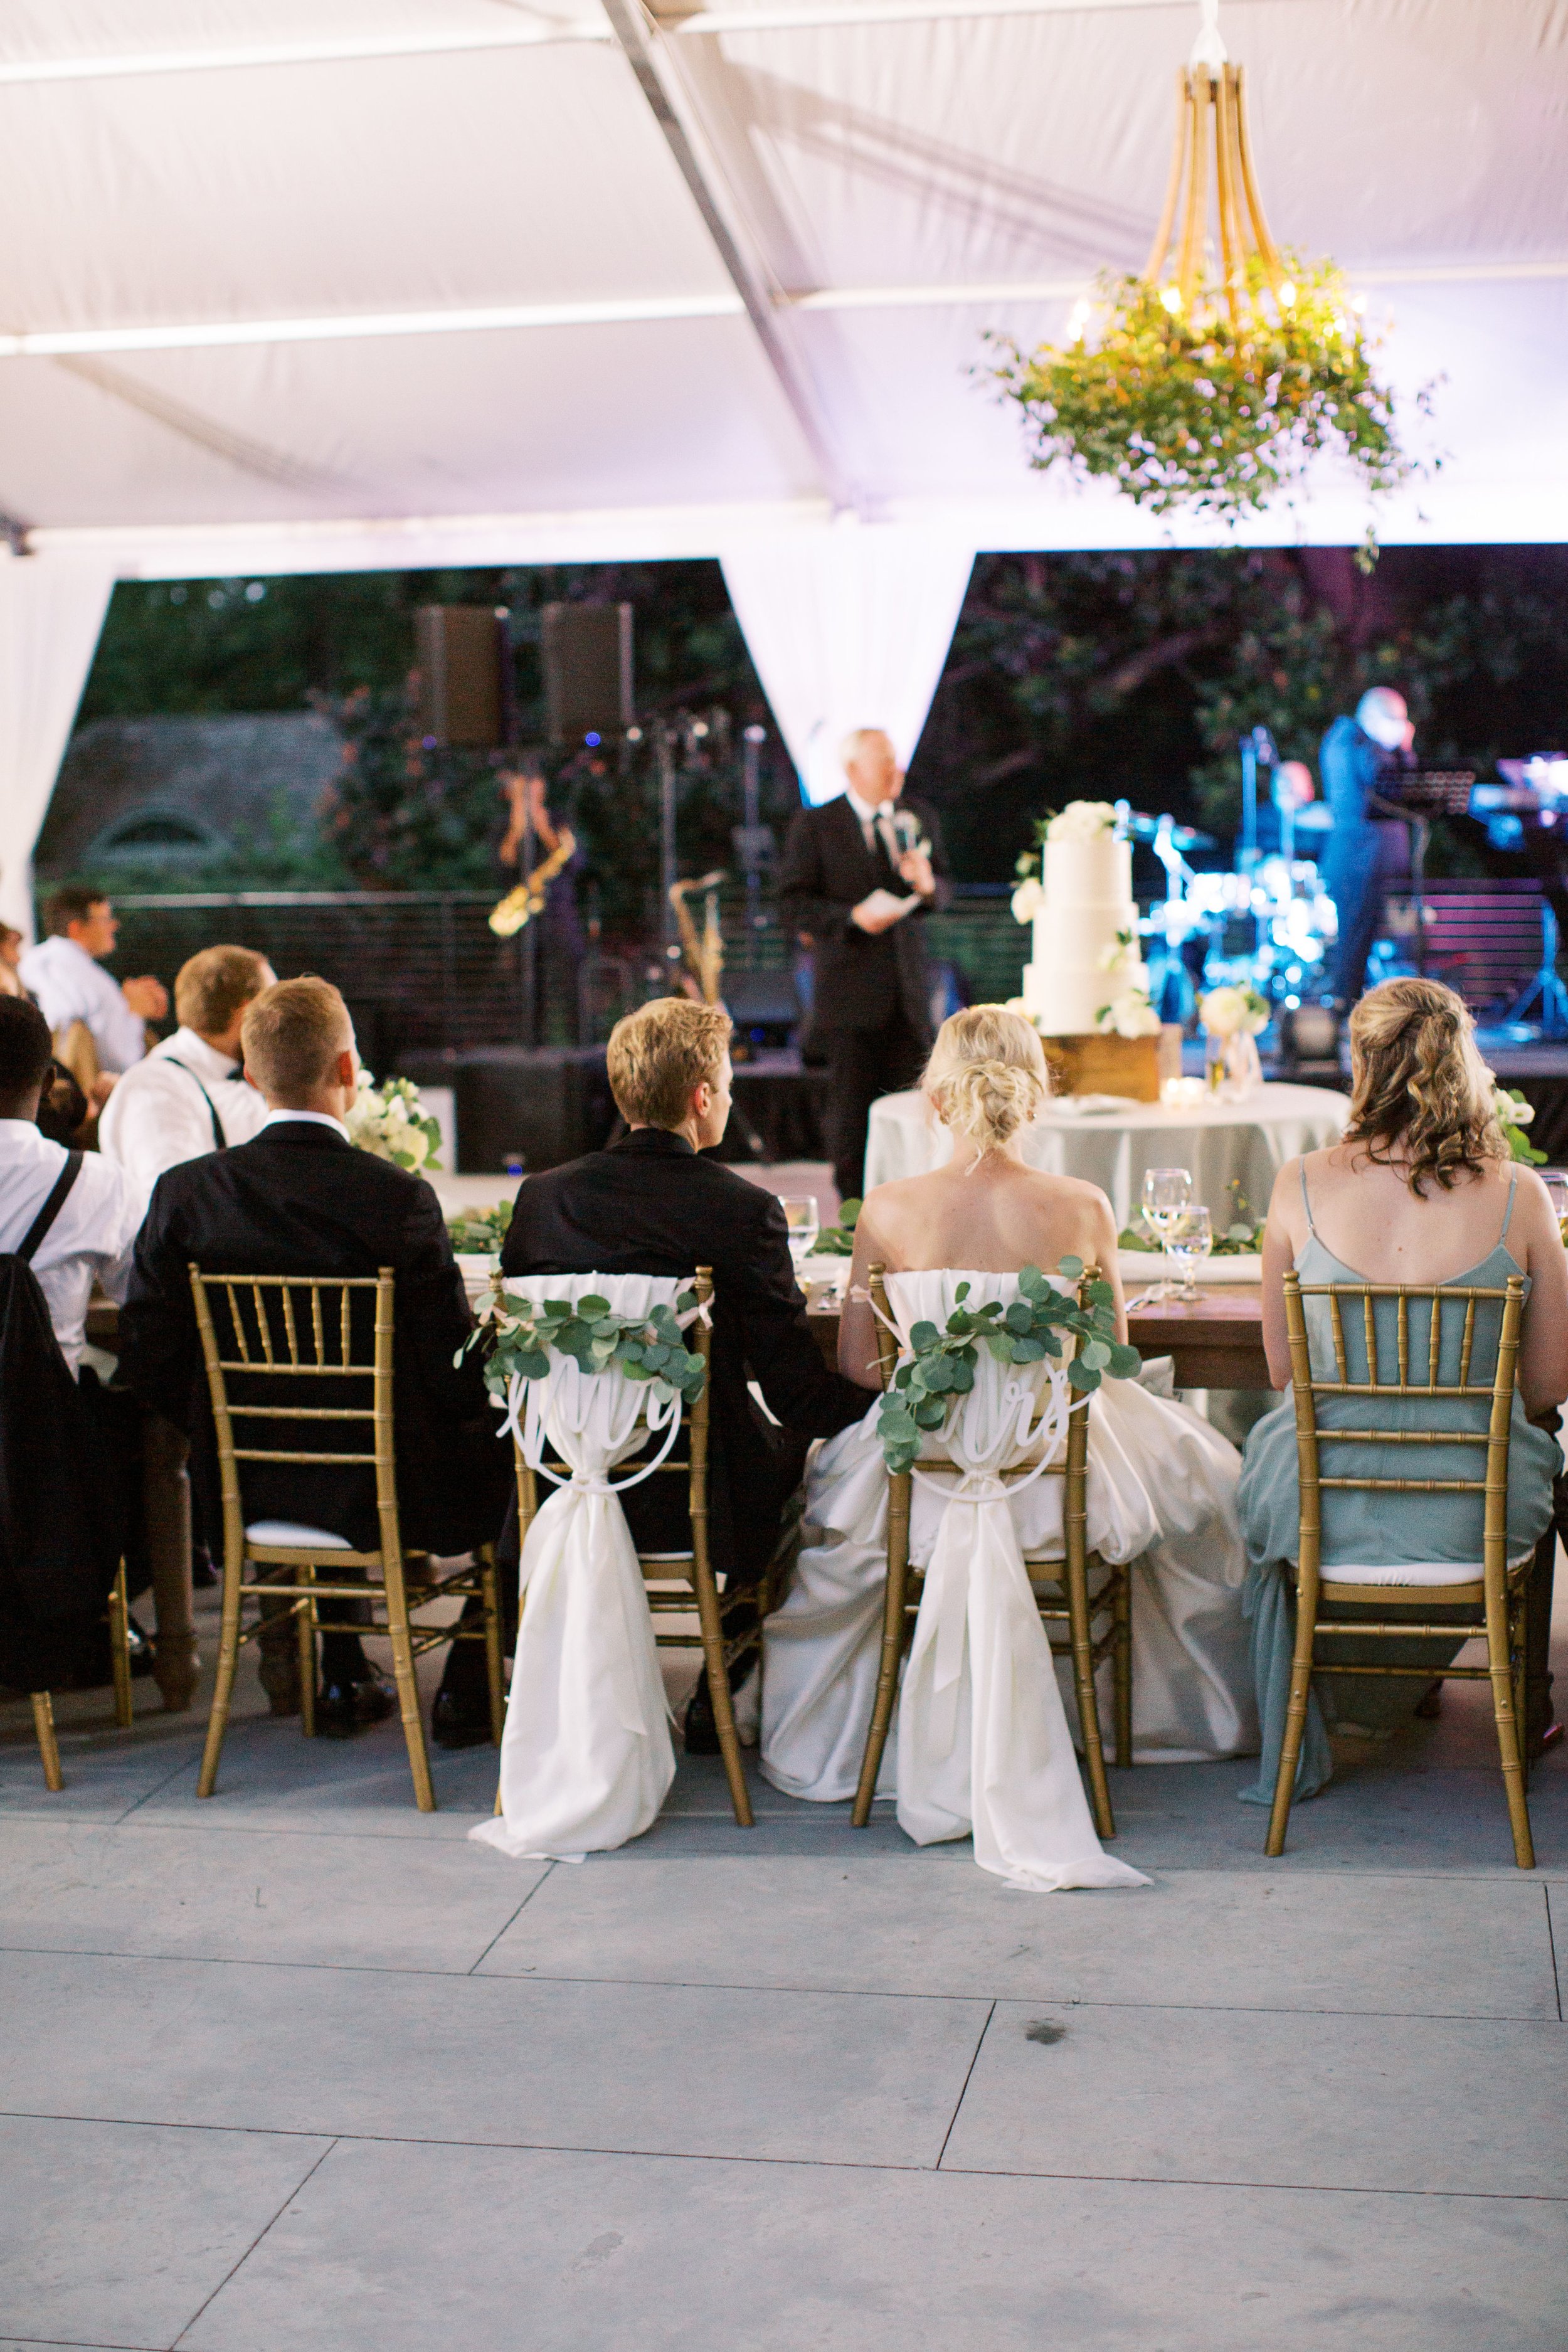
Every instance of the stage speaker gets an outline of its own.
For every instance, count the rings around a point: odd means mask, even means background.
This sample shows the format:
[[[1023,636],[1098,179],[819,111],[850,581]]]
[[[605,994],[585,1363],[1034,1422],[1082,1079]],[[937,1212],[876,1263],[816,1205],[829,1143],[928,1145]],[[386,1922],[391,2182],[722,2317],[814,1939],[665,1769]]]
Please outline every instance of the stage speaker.
[[[549,738],[553,744],[575,746],[595,736],[602,740],[617,739],[633,721],[633,624],[631,604],[597,605],[557,603],[543,607],[542,614],[542,656]]]
[[[507,657],[506,622],[492,606],[425,605],[416,612],[416,662],[419,683],[417,723],[421,736],[445,748],[495,749],[507,740],[504,664]]]

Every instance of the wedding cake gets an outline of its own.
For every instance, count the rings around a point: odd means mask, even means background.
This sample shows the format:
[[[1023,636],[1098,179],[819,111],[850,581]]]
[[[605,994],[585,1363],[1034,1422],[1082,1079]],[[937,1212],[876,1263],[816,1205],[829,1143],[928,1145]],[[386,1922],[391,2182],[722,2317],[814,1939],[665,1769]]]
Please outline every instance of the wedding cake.
[[[1125,1036],[1151,1034],[1160,1026],[1148,1000],[1148,971],[1140,956],[1130,845],[1117,835],[1115,810],[1108,803],[1074,802],[1048,823],[1043,842],[1040,878],[1026,880],[1014,895],[1014,912],[1020,921],[1032,921],[1032,960],[1024,970],[1022,1010],[1044,1035],[1064,1035],[1111,1031]]]

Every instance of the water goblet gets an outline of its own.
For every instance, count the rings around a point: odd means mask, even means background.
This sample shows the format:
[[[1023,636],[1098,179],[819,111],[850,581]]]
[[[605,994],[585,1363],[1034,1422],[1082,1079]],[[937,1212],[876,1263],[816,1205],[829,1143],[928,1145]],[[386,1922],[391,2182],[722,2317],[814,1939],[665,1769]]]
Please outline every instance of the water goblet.
[[[815,1196],[780,1196],[788,1231],[788,1244],[798,1278],[803,1263],[815,1245],[820,1228],[818,1207]]]
[[[1568,1244],[1568,1174],[1561,1171],[1548,1170],[1542,1171],[1542,1180],[1563,1237]]]
[[[1212,1217],[1207,1206],[1191,1205],[1181,1212],[1175,1229],[1165,1244],[1173,1267],[1180,1276],[1181,1286],[1175,1296],[1184,1300],[1194,1300],[1200,1296],[1194,1279],[1197,1265],[1210,1255],[1213,1248]]]
[[[1169,1256],[1168,1235],[1192,1199],[1192,1178],[1189,1171],[1180,1168],[1155,1168],[1146,1171],[1142,1187],[1142,1206],[1145,1223],[1160,1241],[1165,1252],[1164,1276],[1168,1281],[1172,1270]]]

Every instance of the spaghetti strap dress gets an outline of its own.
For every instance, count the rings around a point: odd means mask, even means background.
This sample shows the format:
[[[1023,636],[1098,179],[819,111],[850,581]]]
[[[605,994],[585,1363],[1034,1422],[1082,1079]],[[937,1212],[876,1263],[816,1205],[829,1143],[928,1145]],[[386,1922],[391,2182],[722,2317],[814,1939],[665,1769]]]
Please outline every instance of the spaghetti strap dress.
[[[1244,1588],[1262,1735],[1260,1779],[1239,1793],[1246,1802],[1272,1803],[1296,1630],[1294,1596],[1284,1566],[1299,1558],[1299,1497],[1294,1402],[1289,1391],[1247,1435],[1237,1496],[1247,1565]],[[1410,1583],[1399,1571],[1413,1565],[1475,1573],[1481,1559],[1484,1507],[1480,1495],[1329,1491],[1321,1495],[1323,1564],[1364,1570],[1361,1582]],[[1312,1796],[1332,1777],[1327,1724],[1345,1722],[1377,1733],[1409,1717],[1421,1692],[1418,1681],[1317,1674],[1296,1780],[1296,1798]],[[1528,1423],[1517,1388],[1512,1399],[1508,1500],[1508,1558],[1512,1562],[1530,1551],[1552,1520],[1552,1485],[1563,1460],[1555,1437]],[[1490,1412],[1487,1400],[1329,1397],[1317,1402],[1319,1426],[1486,1430]],[[1368,1643],[1337,1638],[1332,1654],[1346,1664],[1403,1662],[1427,1667],[1449,1664],[1462,1643],[1414,1637],[1406,1643]],[[1513,1177],[1499,1241],[1482,1261],[1438,1285],[1441,1289],[1501,1288],[1523,1270],[1506,1244],[1518,1177]],[[1373,1443],[1333,1446],[1335,1475],[1398,1477],[1411,1475],[1407,1447]],[[1304,1166],[1300,1180],[1310,1234],[1295,1266],[1304,1283],[1361,1284],[1366,1279],[1329,1251],[1313,1225]],[[1483,1300],[1477,1308],[1469,1378],[1487,1381],[1496,1369],[1502,1302]],[[1320,1297],[1302,1299],[1313,1373],[1335,1378],[1331,1300]],[[1438,1311],[1438,1384],[1458,1384],[1465,1315],[1458,1302]],[[1424,1478],[1474,1477],[1479,1448],[1433,1446],[1419,1465]],[[1373,1302],[1379,1358],[1384,1368],[1397,1360],[1397,1301],[1391,1297]],[[1417,1309],[1409,1318],[1409,1379],[1426,1381],[1432,1341],[1428,1316]],[[1369,1377],[1362,1317],[1342,1316],[1347,1373],[1352,1381]],[[1350,1620],[1373,1612],[1332,1601],[1325,1589],[1323,1614]],[[1439,1594],[1427,1613],[1442,1622]]]

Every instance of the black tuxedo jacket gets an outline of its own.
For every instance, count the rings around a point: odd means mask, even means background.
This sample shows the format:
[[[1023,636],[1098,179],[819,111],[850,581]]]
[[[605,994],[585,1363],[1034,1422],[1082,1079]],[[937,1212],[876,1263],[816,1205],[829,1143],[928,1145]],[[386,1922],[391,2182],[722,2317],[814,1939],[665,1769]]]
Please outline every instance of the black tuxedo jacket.
[[[901,1009],[911,1027],[922,1037],[931,1034],[930,990],[921,924],[929,908],[920,908],[879,935],[868,935],[849,920],[850,910],[879,886],[901,897],[910,894],[879,844],[868,851],[847,794],[796,814],[786,839],[779,884],[782,918],[792,929],[809,935],[814,944],[813,1029],[880,1029]],[[948,867],[939,820],[929,805],[904,793],[896,805],[917,818],[931,845],[938,908],[949,902]]]
[[[663,1129],[639,1128],[608,1148],[527,1180],[521,1186],[501,1256],[504,1273],[520,1276],[577,1273],[690,1276],[699,1264],[712,1267],[714,1286],[710,1366],[710,1522],[713,1564],[738,1583],[754,1582],[773,1555],[784,1504],[799,1478],[806,1440],[829,1435],[864,1415],[868,1394],[826,1367],[809,1327],[789,1255],[784,1214],[776,1197]],[[658,1475],[626,1492],[625,1507],[638,1545],[648,1549],[674,1549],[685,1542],[685,1497],[681,1481]],[[747,1389],[754,1378],[783,1432],[767,1423]]]
[[[395,1410],[400,1515],[405,1543],[453,1553],[498,1535],[509,1487],[510,1449],[497,1441],[498,1416],[487,1405],[478,1352],[452,1360],[473,1323],[435,1191],[422,1179],[353,1147],[331,1128],[303,1120],[271,1126],[247,1143],[176,1166],[159,1179],[140,1235],[121,1326],[121,1380],[193,1439],[192,1471],[209,1537],[221,1528],[211,1414],[187,1269],[193,1260],[206,1272],[373,1276],[383,1265],[395,1268]],[[326,1528],[363,1549],[378,1542],[373,1473],[368,1470],[240,1465],[246,1518],[279,1517]],[[370,1402],[369,1377],[362,1383],[322,1382],[321,1403]],[[355,1353],[365,1355],[374,1293],[358,1294]],[[334,1445],[329,1423],[300,1423],[304,1445]],[[267,1424],[239,1423],[239,1444]],[[243,1376],[229,1376],[232,1393],[245,1394]]]

